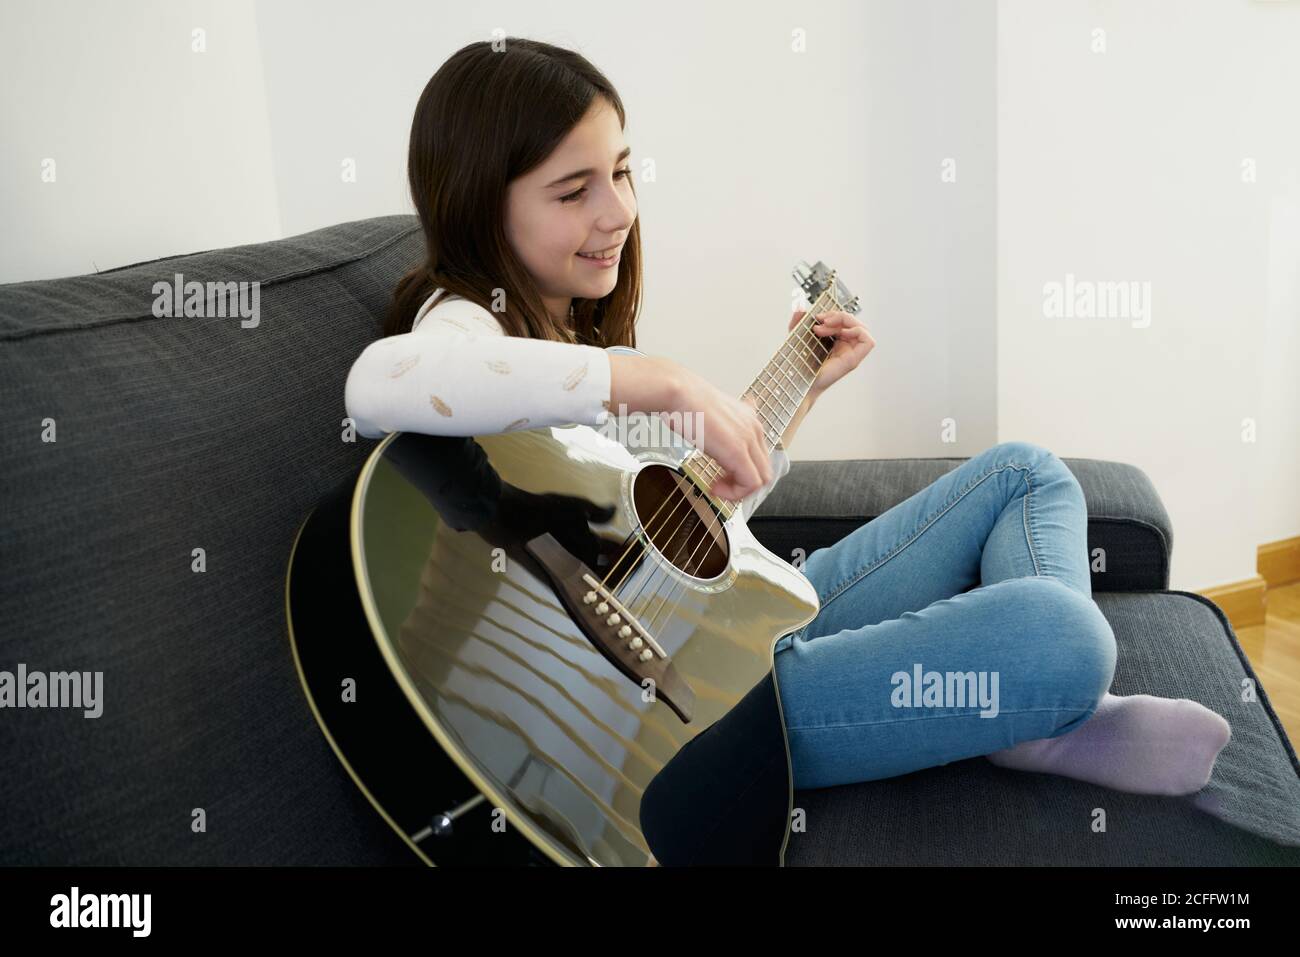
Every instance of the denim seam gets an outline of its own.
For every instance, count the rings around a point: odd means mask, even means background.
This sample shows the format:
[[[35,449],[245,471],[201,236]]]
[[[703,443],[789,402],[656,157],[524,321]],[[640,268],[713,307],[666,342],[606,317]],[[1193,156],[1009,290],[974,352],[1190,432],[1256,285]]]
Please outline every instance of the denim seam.
[[[1032,483],[1033,468],[1024,474],[1026,489],[1022,509],[1022,523],[1028,548],[1036,577],[1043,577],[1035,545],[1035,533],[1037,524],[1034,518],[1034,512],[1032,496],[1034,489]]]
[[[948,503],[941,508],[932,516],[924,520],[921,526],[907,540],[890,552],[863,567],[841,584],[832,590],[829,595],[821,600],[821,610],[848,588],[904,550],[945,513],[960,502],[967,495],[993,474],[1010,468],[1032,473],[1033,466],[1016,463],[1008,463],[1003,465],[991,467],[973,480]],[[1035,567],[1037,572],[1037,563],[1035,558]],[[1026,485],[1028,480],[1026,473]]]
[[[918,721],[957,717],[979,717],[980,710],[973,710],[968,713],[934,714],[895,718],[876,721],[850,722],[835,724],[809,725],[794,727],[787,725],[787,732],[849,729],[877,725],[895,724],[906,721]],[[1095,701],[1086,706],[1077,708],[1068,706],[1056,707],[1010,709],[1001,709],[998,716],[1005,714],[1028,714],[1046,712],[1056,712],[1077,710],[1083,712],[1094,710],[1097,706]]]

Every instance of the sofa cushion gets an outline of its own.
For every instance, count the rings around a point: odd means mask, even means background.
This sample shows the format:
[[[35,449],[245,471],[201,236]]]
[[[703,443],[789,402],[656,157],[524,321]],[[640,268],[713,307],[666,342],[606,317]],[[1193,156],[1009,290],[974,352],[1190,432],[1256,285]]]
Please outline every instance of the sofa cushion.
[[[806,831],[790,835],[786,865],[1171,865],[1175,866],[1300,865],[1300,762],[1221,610],[1203,597],[1184,592],[1102,593],[1094,597],[1114,630],[1120,653],[1111,692],[1193,698],[1227,718],[1234,734],[1218,758],[1210,783],[1194,796],[1170,797],[1131,794],[1058,776],[998,768],[980,756],[889,779],[796,792],[795,804],[806,811]],[[1258,697],[1243,701],[1243,682],[1255,684]],[[1098,808],[1104,813],[1105,831],[1093,830]]]
[[[800,548],[805,556],[842,538],[862,524],[913,495],[967,459],[960,457],[940,458],[872,459],[792,462],[790,472],[777,483],[748,523],[752,531],[766,547],[789,562]],[[1170,519],[1148,476],[1137,467],[1123,463],[1077,458],[1062,458],[1082,487],[1089,513],[1088,540],[1090,552],[1101,547],[1106,553],[1105,571],[1094,570],[1091,575],[1093,592],[1167,589],[1172,535]]]

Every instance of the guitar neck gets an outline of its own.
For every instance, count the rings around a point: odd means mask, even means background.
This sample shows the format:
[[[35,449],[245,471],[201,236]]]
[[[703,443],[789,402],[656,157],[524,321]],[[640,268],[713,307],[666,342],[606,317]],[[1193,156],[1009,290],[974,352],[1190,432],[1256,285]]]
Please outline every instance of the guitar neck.
[[[834,337],[819,337],[812,332],[812,327],[822,312],[830,310],[833,306],[819,298],[791,330],[783,343],[741,396],[751,398],[763,428],[767,450],[770,454],[780,441],[797,412],[834,344]],[[687,458],[684,464],[688,473],[699,478],[706,489],[723,470],[715,459],[696,448]],[[726,517],[731,517],[733,506],[714,500]]]
[[[811,330],[823,309],[811,309],[792,330],[773,356],[742,394],[741,398],[751,398],[762,423],[769,452],[776,447],[807,395],[834,343],[833,337],[817,337]]]
[[[858,300],[836,276],[836,271],[820,261],[811,266],[801,261],[792,273],[811,306],[789,332],[785,340],[741,396],[741,400],[750,399],[762,424],[768,453],[777,447],[802,404],[835,343],[834,336],[817,336],[811,331],[818,318],[825,312],[842,311],[855,314],[859,311]],[[707,491],[724,471],[716,460],[696,448],[682,462],[683,470],[728,519],[734,511],[733,505],[718,500]]]

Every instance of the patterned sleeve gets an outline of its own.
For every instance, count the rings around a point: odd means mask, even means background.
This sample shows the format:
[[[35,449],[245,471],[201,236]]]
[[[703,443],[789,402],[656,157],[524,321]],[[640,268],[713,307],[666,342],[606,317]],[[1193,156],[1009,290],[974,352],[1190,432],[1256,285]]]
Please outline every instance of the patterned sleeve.
[[[565,424],[603,425],[609,417],[611,374],[609,356],[597,346],[507,336],[487,311],[464,301],[455,301],[418,316],[413,332],[386,337],[369,344],[351,366],[345,388],[345,406],[360,435],[373,439],[398,430],[437,435],[471,436]]]

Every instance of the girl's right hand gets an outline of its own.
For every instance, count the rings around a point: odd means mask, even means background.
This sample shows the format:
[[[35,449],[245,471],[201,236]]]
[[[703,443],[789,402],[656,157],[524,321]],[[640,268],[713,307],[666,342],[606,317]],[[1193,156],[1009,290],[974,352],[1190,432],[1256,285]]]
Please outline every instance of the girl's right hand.
[[[696,447],[716,461],[723,470],[710,487],[711,494],[728,501],[737,502],[766,485],[773,477],[769,449],[762,421],[750,400],[741,400],[726,394],[689,369],[663,357],[611,354],[611,405],[615,410],[622,404],[630,411],[682,413],[690,424],[689,433],[698,439]]]

